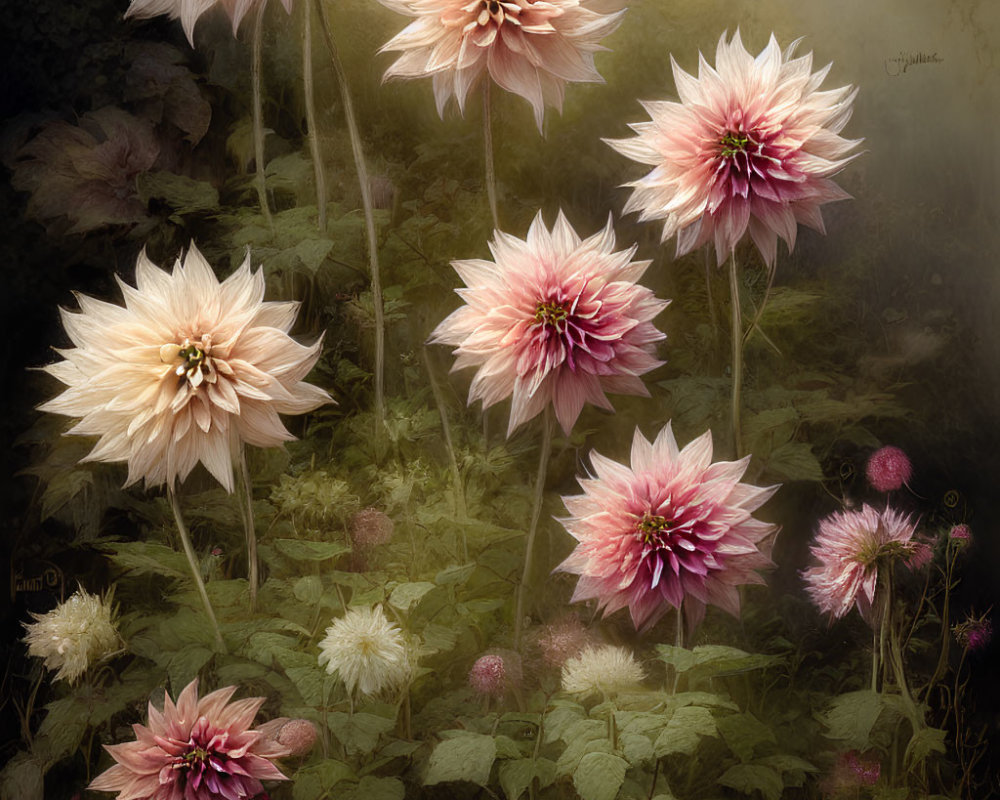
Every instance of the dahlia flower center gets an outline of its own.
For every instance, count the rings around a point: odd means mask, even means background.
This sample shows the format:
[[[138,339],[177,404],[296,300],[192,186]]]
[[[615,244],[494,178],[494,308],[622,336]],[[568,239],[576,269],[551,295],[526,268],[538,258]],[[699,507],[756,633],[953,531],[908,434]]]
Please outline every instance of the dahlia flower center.
[[[881,562],[894,560],[911,556],[914,549],[910,542],[891,541],[887,542],[879,541],[878,537],[872,535],[867,540],[857,551],[853,560],[867,568],[877,565]]]
[[[507,21],[514,25],[521,26],[519,16],[522,10],[521,4],[514,2],[502,2],[498,0],[474,0],[463,8],[464,11],[475,15],[475,23],[469,23],[466,27],[467,31],[474,27],[486,27],[492,22],[498,27]],[[521,3],[531,5],[535,0],[521,0]]]
[[[544,326],[552,326],[556,331],[561,332],[565,326],[564,325],[570,314],[569,310],[560,303],[552,301],[538,303],[535,313],[534,318],[536,322]]]
[[[654,515],[647,511],[636,526],[637,533],[644,544],[657,544],[661,541],[663,533],[669,530],[669,523],[665,517],[658,515]]]
[[[635,538],[641,546],[639,559],[645,563],[650,572],[651,590],[659,585],[665,567],[677,577],[683,572],[704,576],[712,569],[719,569],[718,561],[711,551],[715,549],[711,544],[700,540],[686,524],[646,510],[643,515],[635,524]]]
[[[179,361],[174,371],[177,376],[185,378],[195,390],[205,381],[212,383],[216,380],[214,365],[210,356],[211,350],[211,336],[203,336],[200,343],[192,343],[189,338],[185,338],[182,344],[178,345],[173,343],[164,345],[160,348],[161,361],[165,363],[174,363]]]
[[[742,136],[737,132],[727,132],[720,140],[721,148],[720,155],[724,158],[732,158],[738,155],[746,152],[746,147],[749,141],[749,136]]]

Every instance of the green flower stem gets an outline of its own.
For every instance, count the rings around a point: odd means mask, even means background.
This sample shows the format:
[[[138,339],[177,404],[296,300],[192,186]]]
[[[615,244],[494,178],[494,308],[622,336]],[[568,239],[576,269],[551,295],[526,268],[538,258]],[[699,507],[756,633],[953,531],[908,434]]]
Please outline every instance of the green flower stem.
[[[460,520],[465,520],[468,516],[464,488],[455,451],[443,395],[435,374],[428,349],[425,345],[423,349],[423,358],[433,396],[440,416],[444,441],[449,458],[455,496],[456,516]],[[461,550],[463,562],[468,562],[468,550],[466,529],[464,524],[458,524],[455,537],[461,536]]]
[[[731,371],[732,375],[732,402],[731,415],[735,457],[741,457],[741,405],[743,339],[737,262],[736,262],[735,247],[731,253],[730,262],[731,323],[732,355]]]
[[[485,154],[485,180],[488,200],[494,229],[499,231],[499,227],[494,154],[493,137],[492,133],[491,82],[488,77],[484,81],[482,96],[483,100],[483,119]]]
[[[933,686],[945,676],[948,668],[951,639],[950,612],[950,599],[955,565],[960,549],[953,540],[949,539],[949,552],[946,553],[947,563],[945,575],[944,598],[941,619],[942,630],[940,651],[938,661],[932,677],[927,687],[928,694]]]
[[[369,179],[350,89],[338,49],[332,35],[323,0],[319,0],[317,4],[322,30],[339,86],[359,183],[367,234],[369,265],[375,319],[375,413],[377,422],[376,431],[379,436],[384,429],[385,411],[384,388],[385,336],[384,306],[378,255],[378,247]]]
[[[880,637],[880,628],[876,625],[873,629],[873,647],[871,677],[871,689],[873,692],[877,691],[878,683],[877,679],[880,663],[879,659]]]
[[[262,3],[254,19],[252,38],[252,61],[251,65],[253,134],[255,165],[255,185],[262,214],[269,227],[273,227],[273,220],[267,197],[265,170],[265,149],[262,107],[262,84],[261,80],[262,60],[263,22],[267,4]]]
[[[308,138],[311,156],[313,163],[318,215],[318,228],[321,233],[325,233],[327,225],[327,193],[326,180],[319,140],[315,105],[314,72],[312,54],[312,35],[311,22],[313,11],[313,3],[307,2],[303,11],[302,50],[303,66],[303,85]]]
[[[185,523],[174,491],[168,485],[167,494],[186,557],[192,574],[193,579],[204,606],[207,615],[213,628],[217,645],[220,652],[226,653],[226,649],[215,613],[205,587]]]
[[[245,446],[241,441],[238,445],[238,469],[239,473],[238,504],[244,529],[247,549],[250,610],[255,612],[257,604],[257,596],[260,584],[259,566],[251,481],[246,456]]]
[[[543,415],[543,432],[540,447],[539,461],[535,484],[534,500],[531,519],[527,537],[524,567],[521,580],[516,591],[514,630],[514,650],[519,648],[523,622],[525,594],[532,569],[536,537],[544,492],[544,487],[551,450],[553,425],[551,408],[547,407]]]

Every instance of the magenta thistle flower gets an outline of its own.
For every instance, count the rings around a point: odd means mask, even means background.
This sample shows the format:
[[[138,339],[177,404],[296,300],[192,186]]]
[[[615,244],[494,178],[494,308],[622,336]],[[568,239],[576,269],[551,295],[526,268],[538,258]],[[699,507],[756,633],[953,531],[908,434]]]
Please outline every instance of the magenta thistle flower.
[[[684,608],[690,625],[700,622],[707,604],[717,605],[735,616],[740,613],[739,585],[765,582],[755,570],[773,566],[769,558],[770,540],[777,527],[751,516],[779,487],[760,488],[738,482],[749,464],[750,455],[736,462],[712,462],[712,439],[709,431],[679,450],[669,422],[651,444],[636,429],[631,450],[631,467],[619,464],[592,451],[591,458],[596,478],[579,479],[585,495],[562,498],[571,516],[560,521],[578,542],[575,551],[556,569],[581,575],[571,601],[596,599],[605,616],[628,605],[635,627],[650,626],[671,607]]]
[[[963,622],[956,625],[952,629],[957,642],[965,649],[971,651],[980,650],[989,644],[992,639],[993,631],[992,624],[987,615],[986,613],[979,617],[968,616]]]
[[[904,451],[897,447],[891,446],[885,446],[874,452],[868,460],[866,468],[866,475],[870,484],[878,491],[883,493],[896,490],[907,484],[912,476],[912,465]]]
[[[793,249],[798,222],[825,233],[820,205],[850,196],[829,179],[857,155],[847,155],[861,140],[846,140],[838,135],[849,120],[857,90],[850,86],[828,91],[818,91],[830,67],[812,73],[812,53],[795,59],[796,40],[782,54],[773,34],[766,48],[755,58],[744,48],[738,30],[728,43],[724,34],[718,42],[715,69],[700,55],[697,79],[671,61],[680,102],[643,102],[652,121],[630,124],[638,138],[605,141],[620,153],[655,168],[639,180],[627,184],[635,189],[624,211],[641,211],[640,220],[664,219],[663,242],[676,234],[678,257],[712,240],[720,265],[747,231],[769,266],[775,259],[778,235]]]
[[[971,531],[968,525],[963,523],[953,526],[949,533],[949,538],[959,546],[964,546],[969,544],[972,538]]]
[[[613,411],[605,392],[650,396],[639,376],[665,363],[655,358],[654,343],[666,338],[651,322],[670,302],[656,299],[650,290],[636,284],[650,261],[630,261],[637,247],[617,252],[610,217],[606,229],[582,241],[560,211],[551,233],[539,213],[531,224],[525,241],[497,230],[489,247],[496,261],[470,260],[451,262],[468,287],[456,291],[467,303],[447,317],[432,333],[430,342],[457,345],[454,369],[480,367],[470,386],[469,402],[482,399],[485,409],[511,395],[512,405],[507,435],[551,404],[563,429],[568,435],[586,402]]]
[[[594,53],[605,49],[598,42],[617,28],[625,11],[603,14],[591,9],[592,0],[380,0],[384,6],[416,19],[380,49],[403,53],[387,70],[383,79],[433,76],[433,87],[439,115],[453,94],[462,111],[469,91],[486,72],[501,87],[524,98],[532,105],[539,130],[541,130],[545,104],[561,110],[566,82],[604,82],[594,63]]]
[[[912,541],[916,527],[910,518],[889,508],[881,512],[865,504],[861,511],[835,512],[821,521],[811,552],[819,560],[820,564],[803,571],[802,576],[807,584],[806,591],[819,609],[834,619],[843,617],[854,604],[866,620],[870,621],[880,570],[891,567],[896,560],[907,561],[913,557],[918,543]]]
[[[162,713],[150,703],[148,709],[148,727],[139,724],[133,725],[137,741],[105,747],[118,763],[97,777],[89,786],[91,790],[119,792],[118,800],[236,800],[255,797],[263,791],[262,780],[288,780],[271,761],[289,754],[289,750],[259,729],[249,728],[265,698],[250,698],[228,703],[237,688],[232,686],[217,690],[199,700],[196,679],[182,691],[175,705],[166,693]]]
[[[468,674],[468,681],[473,690],[479,694],[493,696],[501,696],[504,692],[506,681],[506,672],[504,660],[500,655],[488,654],[480,657],[473,665]]]

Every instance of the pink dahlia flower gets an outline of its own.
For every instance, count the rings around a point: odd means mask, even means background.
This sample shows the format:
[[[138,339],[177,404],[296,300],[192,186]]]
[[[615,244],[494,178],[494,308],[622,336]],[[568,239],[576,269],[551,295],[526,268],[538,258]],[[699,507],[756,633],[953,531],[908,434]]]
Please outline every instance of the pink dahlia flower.
[[[628,605],[636,628],[652,625],[671,607],[683,608],[691,627],[703,618],[706,604],[717,605],[735,616],[740,613],[739,585],[765,582],[755,570],[773,566],[768,554],[776,527],[751,516],[779,487],[760,488],[739,482],[749,463],[750,455],[736,462],[712,462],[712,440],[710,430],[680,450],[668,422],[652,444],[636,429],[631,449],[631,467],[619,464],[592,451],[591,458],[596,478],[579,479],[585,495],[562,498],[572,517],[560,520],[579,545],[557,569],[581,575],[571,601],[596,599],[606,615]]]
[[[469,403],[481,398],[484,409],[512,395],[508,434],[551,404],[564,431],[569,434],[585,402],[613,411],[604,391],[649,396],[639,376],[665,363],[654,358],[654,343],[666,337],[651,322],[670,302],[657,300],[649,289],[635,284],[651,262],[630,260],[637,248],[614,252],[615,240],[610,218],[605,230],[581,241],[560,211],[551,233],[538,213],[524,241],[497,230],[490,248],[495,261],[470,260],[451,263],[468,287],[456,291],[467,303],[447,317],[431,334],[431,342],[457,346],[455,368],[480,367],[470,386]]]
[[[384,6],[416,19],[380,49],[403,53],[385,73],[384,79],[431,76],[439,115],[452,94],[463,111],[467,93],[485,71],[500,87],[525,98],[531,105],[540,131],[546,103],[561,111],[565,82],[604,82],[594,64],[594,52],[605,49],[598,42],[617,28],[625,11],[605,14],[589,9],[593,0],[380,0]]]
[[[222,5],[232,22],[232,28],[234,37],[242,21],[250,10],[264,5],[268,0],[132,0],[124,16],[130,18],[145,19],[165,14],[171,19],[179,19],[190,44],[194,46],[193,36],[196,23],[203,14],[216,5]],[[281,0],[287,13],[291,13],[293,0]]]
[[[80,313],[62,310],[63,323],[75,348],[57,351],[66,360],[44,367],[69,388],[39,409],[81,419],[68,433],[101,437],[85,461],[128,461],[127,486],[143,478],[148,486],[183,481],[200,460],[228,492],[233,490],[233,456],[241,442],[262,447],[276,446],[294,438],[279,420],[278,413],[299,414],[331,401],[326,391],[302,381],[319,357],[322,339],[307,347],[297,343],[287,335],[297,313],[297,302],[263,302],[265,283],[262,271],[250,272],[250,253],[239,269],[221,283],[194,245],[169,273],[159,270],[141,253],[136,266],[136,289],[119,280],[125,299],[125,308],[79,294]]]
[[[640,220],[664,219],[663,242],[676,234],[678,257],[713,239],[718,262],[722,263],[748,230],[768,266],[775,260],[778,235],[793,249],[798,222],[825,233],[820,205],[850,196],[829,179],[857,155],[846,155],[861,140],[846,140],[838,135],[849,120],[857,90],[850,86],[828,91],[818,91],[830,67],[812,73],[812,54],[795,58],[796,40],[782,54],[773,35],[765,49],[755,58],[744,48],[738,30],[728,43],[724,34],[718,42],[715,69],[700,55],[698,78],[686,73],[671,59],[680,102],[644,102],[652,121],[630,124],[638,138],[606,141],[621,154],[655,168],[642,178],[626,185],[635,188],[624,211],[641,211]]]
[[[118,800],[238,800],[257,797],[263,790],[261,780],[288,780],[271,761],[289,754],[289,750],[260,730],[249,728],[265,698],[250,698],[228,703],[237,688],[232,686],[217,690],[199,700],[196,679],[182,691],[175,705],[166,693],[162,713],[150,703],[148,709],[148,727],[139,724],[133,725],[137,741],[105,747],[117,763],[97,777],[89,786],[90,790],[118,792]]]
[[[891,446],[885,446],[874,452],[871,456],[866,467],[866,475],[873,488],[882,493],[896,490],[908,483],[912,476],[912,465],[904,451],[897,447]]]
[[[819,560],[820,564],[803,571],[802,576],[807,584],[806,591],[817,606],[834,619],[843,617],[854,604],[865,620],[871,621],[880,569],[891,569],[894,561],[911,559],[918,549],[918,543],[912,541],[916,527],[909,517],[890,509],[880,512],[865,504],[861,511],[835,512],[821,521],[811,552]]]

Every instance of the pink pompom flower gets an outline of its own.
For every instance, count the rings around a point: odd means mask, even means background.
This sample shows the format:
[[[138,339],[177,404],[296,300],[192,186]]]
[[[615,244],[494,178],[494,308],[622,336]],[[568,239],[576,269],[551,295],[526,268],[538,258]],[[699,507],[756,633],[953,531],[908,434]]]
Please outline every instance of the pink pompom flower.
[[[448,316],[432,333],[430,342],[457,346],[455,368],[480,367],[470,386],[469,402],[482,399],[485,409],[509,396],[513,401],[507,434],[551,405],[563,430],[569,434],[586,402],[613,411],[605,392],[650,396],[639,376],[665,363],[656,359],[654,344],[666,337],[651,322],[670,302],[658,300],[649,289],[636,284],[651,262],[630,260],[637,248],[614,252],[615,240],[612,225],[582,241],[560,211],[551,233],[538,213],[530,227],[525,241],[497,230],[490,246],[495,261],[468,260],[451,263],[468,287],[456,291],[467,303]]]
[[[871,622],[879,576],[882,570],[891,569],[896,560],[909,561],[919,549],[919,542],[914,542],[915,525],[909,517],[890,508],[880,512],[865,504],[861,511],[835,512],[821,521],[811,552],[820,563],[802,572],[806,585],[806,591],[820,610],[835,619],[843,617],[854,604],[864,619]]]
[[[452,95],[463,111],[468,91],[486,74],[504,89],[524,97],[533,107],[536,123],[541,131],[545,104],[561,110],[566,82],[604,82],[594,63],[594,53],[604,49],[598,42],[617,28],[625,11],[605,14],[592,9],[593,0],[379,0],[384,5],[415,20],[380,49],[403,53],[387,71],[383,79],[433,76],[433,88],[439,115]]]
[[[468,680],[471,687],[479,694],[497,697],[503,694],[506,683],[506,670],[504,660],[499,654],[487,654],[478,658],[469,671]]]
[[[182,690],[175,705],[166,694],[162,713],[150,703],[148,709],[148,726],[133,725],[137,741],[105,747],[117,763],[95,779],[87,789],[120,793],[118,799],[169,800],[234,800],[257,797],[263,790],[262,780],[288,780],[272,761],[291,752],[260,729],[249,728],[265,698],[250,698],[229,703],[236,686],[220,689],[199,699],[196,679]]]
[[[760,488],[738,482],[749,464],[750,456],[734,462],[712,462],[712,439],[710,430],[680,450],[668,422],[652,444],[636,429],[631,449],[631,467],[616,463],[592,451],[591,460],[596,478],[579,479],[585,495],[562,498],[571,516],[560,521],[579,544],[557,569],[581,575],[571,601],[596,599],[606,615],[628,606],[636,628],[651,625],[671,607],[684,608],[690,626],[700,622],[707,604],[719,606],[735,616],[740,613],[739,585],[765,582],[756,570],[773,566],[768,554],[776,527],[751,516],[779,487]]]
[[[782,53],[773,34],[766,48],[755,58],[744,47],[738,30],[729,42],[724,33],[718,43],[714,68],[700,55],[697,79],[671,61],[680,102],[643,102],[652,120],[630,125],[637,138],[605,141],[621,154],[655,169],[629,185],[634,189],[624,211],[641,211],[640,220],[664,219],[663,242],[676,234],[678,257],[712,240],[721,265],[747,231],[768,265],[775,261],[778,235],[793,249],[799,222],[825,233],[820,207],[825,203],[850,197],[830,179],[855,157],[846,155],[861,140],[847,140],[838,135],[849,120],[857,90],[850,86],[819,92],[830,66],[812,73],[812,53],[795,58],[796,40]]]
[[[866,468],[866,475],[869,482],[876,490],[883,493],[896,490],[909,483],[912,476],[912,465],[904,451],[897,447],[891,446],[885,446],[874,452],[868,460]]]

